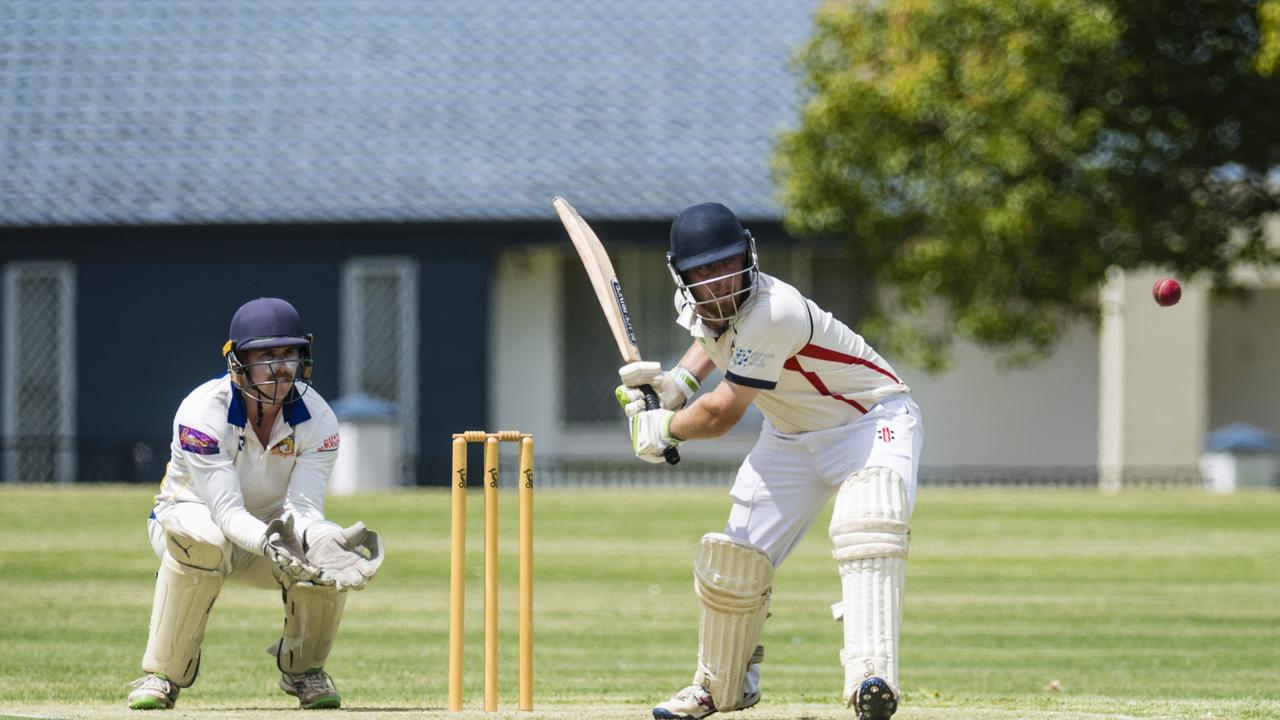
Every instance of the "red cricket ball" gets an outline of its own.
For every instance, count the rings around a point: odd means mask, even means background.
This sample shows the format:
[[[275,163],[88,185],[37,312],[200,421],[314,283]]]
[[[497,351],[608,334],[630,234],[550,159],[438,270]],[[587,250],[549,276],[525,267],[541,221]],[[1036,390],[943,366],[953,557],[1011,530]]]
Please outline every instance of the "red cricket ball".
[[[1173,277],[1163,277],[1156,281],[1153,287],[1152,293],[1156,303],[1162,306],[1171,306],[1179,302],[1181,295],[1181,286]]]

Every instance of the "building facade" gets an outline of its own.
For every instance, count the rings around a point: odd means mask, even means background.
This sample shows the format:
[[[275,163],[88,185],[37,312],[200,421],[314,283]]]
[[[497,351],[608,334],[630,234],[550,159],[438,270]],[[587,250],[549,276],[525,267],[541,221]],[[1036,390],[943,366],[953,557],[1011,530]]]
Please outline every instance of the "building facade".
[[[762,264],[857,325],[838,247],[787,237],[769,171],[776,133],[794,124],[802,90],[789,59],[809,34],[816,2],[469,2],[321,4],[300,1],[177,3],[23,0],[7,4],[7,29],[22,42],[0,43],[0,470],[9,481],[155,481],[163,471],[173,412],[188,389],[223,370],[219,350],[235,307],[254,296],[277,295],[293,300],[316,335],[316,386],[330,400],[364,393],[395,404],[403,437],[405,483],[443,484],[449,433],[467,428],[515,428],[535,433],[545,477],[594,476],[692,478],[722,483],[754,436],[753,419],[724,440],[690,445],[681,469],[638,467],[611,399],[618,359],[549,200],[563,194],[593,223],[615,257],[647,356],[670,364],[688,344],[672,321],[672,287],[661,259],[668,221],[688,204],[715,199],[734,208],[759,238]],[[1143,301],[1145,275],[1108,283],[1102,323],[1071,328],[1053,357],[1032,369],[1000,370],[991,354],[960,342],[953,371],[934,378],[897,363],[926,412],[925,478],[966,482],[1034,478],[1078,484],[1152,471],[1162,477],[1187,478],[1205,430],[1240,419],[1280,432],[1280,386],[1270,377],[1277,283],[1257,277],[1246,300],[1215,299],[1192,283],[1181,305],[1163,310]]]

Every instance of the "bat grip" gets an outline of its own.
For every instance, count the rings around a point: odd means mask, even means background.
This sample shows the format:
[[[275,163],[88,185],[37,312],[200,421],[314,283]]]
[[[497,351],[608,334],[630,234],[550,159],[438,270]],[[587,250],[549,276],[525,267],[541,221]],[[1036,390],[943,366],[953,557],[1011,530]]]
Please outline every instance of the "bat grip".
[[[646,384],[639,387],[644,396],[646,410],[650,410],[661,409],[661,402],[658,396],[651,386]],[[664,450],[663,455],[666,461],[670,465],[674,465],[679,463],[681,458],[677,447],[671,446]]]

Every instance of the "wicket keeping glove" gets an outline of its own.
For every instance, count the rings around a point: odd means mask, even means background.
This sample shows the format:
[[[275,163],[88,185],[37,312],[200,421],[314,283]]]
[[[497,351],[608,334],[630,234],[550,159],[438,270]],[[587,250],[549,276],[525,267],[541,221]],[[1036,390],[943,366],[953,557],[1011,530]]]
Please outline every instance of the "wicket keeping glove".
[[[678,446],[682,441],[670,435],[670,425],[674,412],[666,409],[658,409],[640,412],[628,419],[634,454],[640,459],[653,463],[664,462],[663,452],[669,447]]]
[[[361,590],[376,574],[383,560],[383,547],[378,533],[368,530],[364,523],[358,522],[344,529],[335,523],[323,521],[309,527],[306,534],[308,539],[306,557],[322,572],[322,579],[319,584],[334,584],[338,590]]]
[[[677,410],[684,406],[700,387],[700,383],[694,375],[681,366],[677,366],[666,372],[662,371],[660,363],[640,361],[628,364],[618,370],[622,383],[615,390],[615,396],[627,417],[631,417],[646,409],[644,394],[639,388],[644,385],[649,385],[658,396],[662,408],[669,410]]]
[[[302,582],[315,582],[321,580],[321,570],[307,560],[301,544],[294,531],[294,517],[289,515],[284,518],[278,518],[271,521],[265,530],[262,551],[264,556],[273,562],[279,572],[290,584]]]

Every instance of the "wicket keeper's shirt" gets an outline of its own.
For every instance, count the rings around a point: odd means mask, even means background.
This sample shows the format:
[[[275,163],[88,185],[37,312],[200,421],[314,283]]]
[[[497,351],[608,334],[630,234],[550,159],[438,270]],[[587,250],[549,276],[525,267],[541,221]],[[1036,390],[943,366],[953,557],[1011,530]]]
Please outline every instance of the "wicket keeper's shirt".
[[[859,335],[786,282],[759,272],[757,287],[738,314],[718,337],[693,311],[678,290],[675,297],[678,323],[694,336],[729,382],[761,390],[754,402],[767,420],[781,433],[796,433],[827,429],[844,425],[866,414],[868,408],[893,395],[911,392],[887,362]]]
[[[298,383],[307,391],[292,390],[291,397],[277,417],[265,448],[253,431],[242,395],[226,375],[198,386],[181,404],[174,419],[171,457],[156,502],[199,502],[208,506],[212,518],[225,535],[238,546],[261,555],[267,521],[284,513],[295,516],[295,529],[299,536],[313,523],[324,519],[324,494],[339,448],[338,421],[327,403],[315,390]]]

